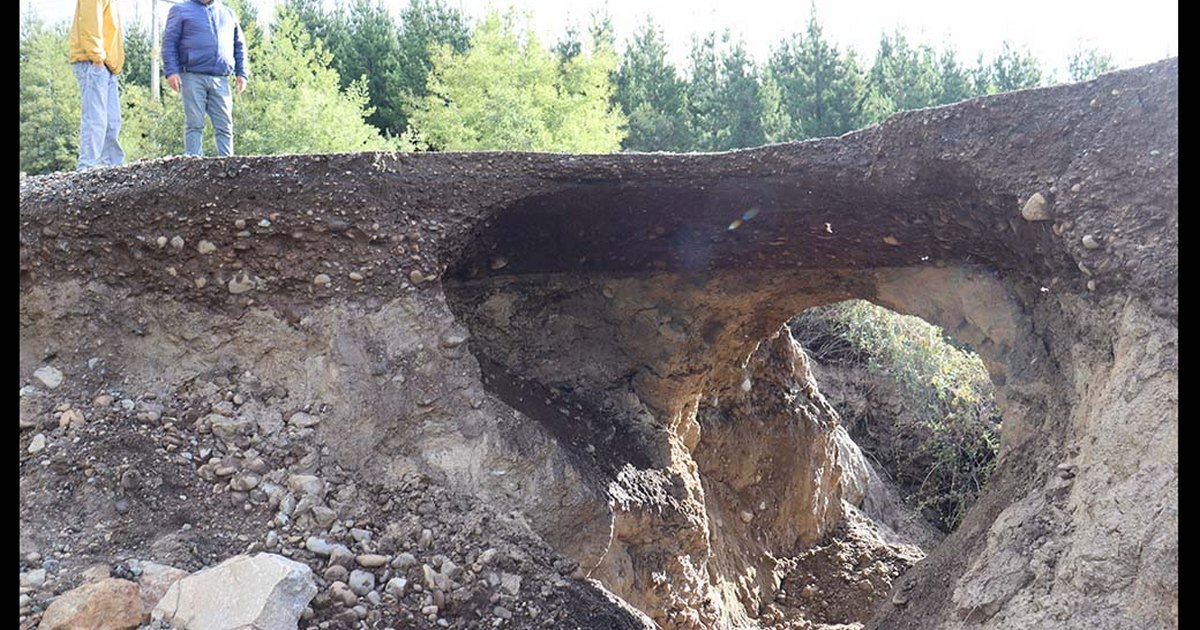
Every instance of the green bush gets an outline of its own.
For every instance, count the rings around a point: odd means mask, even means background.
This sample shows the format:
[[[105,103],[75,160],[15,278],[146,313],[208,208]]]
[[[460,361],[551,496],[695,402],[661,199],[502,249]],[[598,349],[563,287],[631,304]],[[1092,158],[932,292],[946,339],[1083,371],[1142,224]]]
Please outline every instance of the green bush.
[[[1000,420],[994,401],[994,387],[980,358],[966,347],[945,337],[941,329],[915,317],[901,315],[859,299],[807,310],[790,324],[799,343],[820,362],[862,366],[873,374],[881,374],[894,381],[906,413],[896,418],[890,441],[881,452],[870,453],[899,481],[910,502],[944,531],[953,530],[976,499],[994,469]]]

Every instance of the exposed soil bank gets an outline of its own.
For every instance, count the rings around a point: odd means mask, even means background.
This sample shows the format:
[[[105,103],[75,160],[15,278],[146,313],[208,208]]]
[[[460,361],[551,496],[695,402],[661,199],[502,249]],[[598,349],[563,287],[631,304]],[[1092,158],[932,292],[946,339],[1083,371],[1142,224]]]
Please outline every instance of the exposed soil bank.
[[[21,385],[47,363],[80,387],[173,395],[183,382],[230,365],[283,388],[280,405],[329,409],[314,437],[335,464],[384,488],[401,488],[416,473],[512,517],[577,564],[589,588],[614,591],[668,628],[787,623],[786,610],[816,610],[777,592],[798,580],[794,568],[851,519],[843,505],[834,417],[783,324],[804,308],[858,296],[938,324],[979,351],[997,385],[1004,422],[1001,461],[989,487],[959,528],[885,596],[890,579],[861,587],[877,600],[872,628],[1167,627],[1177,625],[1177,60],[1170,60],[1084,83],[1008,94],[910,113],[844,137],[723,154],[578,156],[534,154],[348,155],[166,160],[90,173],[28,178],[20,183]],[[61,395],[35,384],[22,404],[22,418],[48,413]],[[71,439],[70,422],[49,440]]]

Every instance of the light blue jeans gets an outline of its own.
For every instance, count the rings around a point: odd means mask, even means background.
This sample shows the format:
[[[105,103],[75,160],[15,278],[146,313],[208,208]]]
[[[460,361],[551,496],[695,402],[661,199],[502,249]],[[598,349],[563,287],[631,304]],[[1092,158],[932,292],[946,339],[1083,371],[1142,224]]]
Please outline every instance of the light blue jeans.
[[[233,156],[233,139],[232,98],[229,79],[224,77],[184,72],[180,74],[181,82],[181,95],[184,107],[185,118],[184,145],[186,155],[202,155],[202,140],[206,113],[211,118],[218,156]]]
[[[109,166],[121,165],[124,161],[124,152],[118,141],[121,124],[119,91],[117,77],[105,66],[97,67],[85,61],[73,63],[73,70],[78,82],[81,96],[81,114],[78,171],[102,165]]]

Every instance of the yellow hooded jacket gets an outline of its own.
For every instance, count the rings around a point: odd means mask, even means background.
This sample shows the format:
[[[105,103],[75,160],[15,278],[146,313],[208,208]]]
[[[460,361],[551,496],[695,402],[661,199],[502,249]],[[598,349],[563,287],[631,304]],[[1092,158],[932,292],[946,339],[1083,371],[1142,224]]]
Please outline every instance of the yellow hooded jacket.
[[[119,0],[78,0],[69,39],[71,62],[103,62],[116,75],[122,71],[124,62],[123,40],[117,6]]]

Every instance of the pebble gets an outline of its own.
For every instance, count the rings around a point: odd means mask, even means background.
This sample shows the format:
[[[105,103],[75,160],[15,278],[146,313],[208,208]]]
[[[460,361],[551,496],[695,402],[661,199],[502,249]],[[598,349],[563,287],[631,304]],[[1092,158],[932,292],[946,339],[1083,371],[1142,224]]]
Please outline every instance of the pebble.
[[[333,582],[346,582],[349,578],[349,571],[343,566],[334,564],[327,567],[323,574],[324,578],[328,581]]]
[[[407,579],[403,577],[392,577],[387,583],[385,587],[385,593],[389,594],[398,599],[403,597],[407,584]]]
[[[413,554],[406,552],[402,552],[395,557],[391,564],[392,567],[402,569],[417,565],[417,560]]]
[[[316,275],[313,280],[313,284],[317,286],[325,286],[330,284],[331,278],[326,274],[322,273]]]
[[[364,279],[364,277],[361,273],[357,272],[349,272],[349,278],[354,281],[360,281]]]
[[[331,563],[340,565],[350,570],[354,565],[354,554],[348,548],[340,544],[334,545],[329,557]]]
[[[364,554],[356,557],[356,560],[359,565],[365,568],[377,568],[385,566],[390,559],[386,556],[378,554]]]
[[[374,589],[375,583],[375,575],[371,572],[356,569],[350,573],[348,584],[351,591],[360,597],[365,595]]]
[[[266,548],[271,549],[277,546],[279,541],[278,534],[273,530],[269,530],[265,537],[264,544]]]
[[[353,606],[357,604],[358,596],[348,587],[346,583],[338,581],[332,582],[329,589],[332,597],[336,600],[341,602],[346,606]]]
[[[324,484],[320,478],[312,475],[291,475],[288,479],[287,483],[288,489],[295,493],[317,497],[323,496],[324,492]]]
[[[176,250],[180,250],[184,247],[185,243],[184,239],[181,236],[177,235],[172,237],[170,241],[171,246]]]
[[[432,533],[430,529],[423,529],[418,542],[418,547],[423,550],[428,548],[432,545],[433,539]]]
[[[312,513],[314,519],[321,528],[328,528],[332,526],[337,519],[337,513],[333,510],[325,506],[313,506]]]
[[[454,348],[459,346],[467,340],[467,336],[459,333],[452,333],[444,336],[441,341],[441,345],[446,348]]]
[[[358,528],[350,528],[350,536],[357,542],[361,542],[370,541],[372,537],[372,532],[369,530]]]
[[[505,608],[501,606],[496,606],[493,610],[493,614],[497,617],[504,619],[512,619],[512,612]]]
[[[310,428],[319,424],[320,420],[319,418],[310,414],[301,411],[293,414],[288,421],[290,425],[300,428]]]
[[[159,236],[156,240],[156,244],[159,249],[165,248],[168,243],[168,239],[164,236]]]
[[[1035,192],[1029,198],[1024,205],[1021,210],[1022,217],[1027,221],[1044,221],[1052,218],[1046,208],[1047,202],[1045,198],[1041,193]]]
[[[240,273],[229,280],[228,285],[228,289],[231,294],[239,294],[247,292],[255,288],[255,282],[245,273]]]
[[[44,434],[40,433],[34,436],[28,447],[28,453],[35,454],[41,452],[46,448],[46,438]]]
[[[94,398],[92,403],[94,407],[101,408],[105,408],[111,405],[114,399],[113,396],[106,394],[100,394]]]
[[[502,589],[509,594],[513,596],[518,595],[522,580],[521,576],[504,572],[501,576],[500,583]]]
[[[60,428],[69,428],[81,426],[84,422],[84,417],[82,413],[74,409],[68,409],[60,414],[58,422]]]
[[[425,282],[428,278],[419,270],[414,270],[410,272],[409,277],[410,281],[414,284],[419,284]]]
[[[44,366],[37,369],[32,375],[43,385],[51,390],[55,389],[61,385],[63,381],[63,375],[61,371],[51,366]]]
[[[382,602],[382,598],[378,591],[373,590],[366,594],[366,599],[372,604],[378,606]]]
[[[45,569],[35,569],[20,575],[20,585],[25,587],[40,588],[45,583],[46,577],[46,573]]]
[[[244,471],[234,475],[230,482],[230,488],[235,491],[240,492],[248,492],[258,486],[261,481],[261,476],[252,472]]]
[[[240,218],[235,220],[235,228],[239,230],[245,229],[246,225],[246,221]]]
[[[320,538],[313,536],[311,536],[306,539],[305,544],[306,549],[315,554],[321,556],[330,556],[335,547],[332,544]]]
[[[201,240],[198,245],[197,249],[200,254],[205,255],[214,252],[217,248],[214,244],[209,241],[205,240]]]
[[[1095,237],[1089,234],[1082,237],[1082,243],[1087,249],[1092,250],[1098,249],[1101,245]]]
[[[438,612],[438,607],[434,605],[428,605],[421,608],[421,613],[424,615],[436,615]]]

